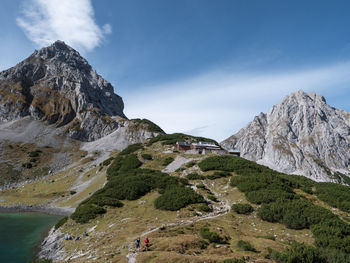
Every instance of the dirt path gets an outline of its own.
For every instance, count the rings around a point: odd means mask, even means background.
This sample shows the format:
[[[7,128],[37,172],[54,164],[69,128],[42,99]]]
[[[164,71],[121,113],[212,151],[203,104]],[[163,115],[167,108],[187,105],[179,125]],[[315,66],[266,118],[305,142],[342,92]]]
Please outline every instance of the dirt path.
[[[213,203],[213,212],[209,213],[205,215],[188,220],[182,220],[176,223],[164,224],[162,226],[154,228],[145,232],[141,233],[139,236],[143,237],[149,234],[157,231],[163,228],[177,226],[182,226],[191,224],[200,221],[212,219],[227,214],[230,210],[231,207],[229,202],[227,199],[223,199],[221,195],[215,191],[207,184],[206,184],[203,179],[202,183],[218,198],[219,202],[215,203]],[[138,254],[134,248],[134,242],[133,242],[129,244],[129,252],[126,256],[128,260],[128,263],[136,263],[136,258]],[[196,185],[191,185],[194,190],[198,191],[197,187],[194,186]]]

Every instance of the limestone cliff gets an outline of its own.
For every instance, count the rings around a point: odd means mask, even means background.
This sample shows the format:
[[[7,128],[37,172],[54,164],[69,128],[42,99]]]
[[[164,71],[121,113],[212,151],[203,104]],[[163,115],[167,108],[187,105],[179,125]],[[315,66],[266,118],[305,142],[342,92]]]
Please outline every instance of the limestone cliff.
[[[281,103],[276,105],[266,114],[262,113],[254,118],[254,120],[236,134],[224,140],[221,144],[225,149],[234,148],[238,148],[241,152],[242,157],[259,162],[279,171],[287,173],[291,173],[303,175],[318,181],[331,181],[343,183],[349,182],[350,156],[350,113],[332,107],[327,104],[324,97],[315,93],[306,93],[300,90],[286,97],[285,97]]]
[[[118,128],[118,118],[126,118],[123,112],[124,105],[121,97],[114,93],[113,86],[94,71],[87,61],[75,50],[61,41],[57,41],[50,46],[35,52],[22,62],[11,68],[0,73],[0,123],[16,120],[29,115],[35,118],[60,127],[65,127],[65,131],[73,138],[84,141],[91,141],[103,137]]]

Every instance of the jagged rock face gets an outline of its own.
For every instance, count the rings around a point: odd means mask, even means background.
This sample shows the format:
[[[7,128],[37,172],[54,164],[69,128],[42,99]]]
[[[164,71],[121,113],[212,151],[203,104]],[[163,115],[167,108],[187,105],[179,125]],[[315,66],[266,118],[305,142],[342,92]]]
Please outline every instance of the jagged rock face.
[[[236,134],[223,141],[221,144],[225,149],[234,148],[238,148],[241,152],[241,156],[265,165],[282,172],[298,174],[303,175],[318,181],[327,181],[344,182],[344,175],[349,176],[350,162],[350,113],[329,106],[321,95],[314,93],[306,93],[302,91],[297,91],[284,99],[280,104],[273,106],[271,110],[266,114],[262,113],[258,116],[250,123]],[[335,171],[342,172],[341,176]]]
[[[37,119],[45,121],[49,124],[55,124],[59,127],[64,126],[66,132],[76,139],[87,141],[98,139],[118,128],[118,122],[116,116],[126,118],[123,112],[124,105],[121,97],[115,94],[112,85],[97,74],[83,57],[76,51],[60,40],[50,46],[34,52],[31,56],[14,67],[0,73],[0,123],[11,121],[29,115]]]

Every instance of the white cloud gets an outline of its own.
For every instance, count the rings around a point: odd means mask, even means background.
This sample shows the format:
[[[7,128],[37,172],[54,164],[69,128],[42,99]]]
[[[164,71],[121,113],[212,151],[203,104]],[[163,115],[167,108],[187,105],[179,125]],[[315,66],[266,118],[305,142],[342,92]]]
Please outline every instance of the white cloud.
[[[107,24],[101,27],[97,25],[94,19],[94,11],[90,0],[27,0],[22,2],[21,16],[16,19],[18,24],[23,30],[28,38],[40,47],[49,45],[57,40],[62,40],[73,47],[83,52],[90,51],[101,44],[106,34],[110,34],[112,31],[111,25]]]
[[[224,72],[213,72],[190,79],[180,80],[175,82],[162,84],[145,88],[142,92],[130,93],[124,96],[126,108],[126,115],[131,118],[138,117],[148,118],[161,126],[167,132],[187,132],[197,135],[210,137],[221,141],[239,130],[261,112],[267,112],[274,104],[278,103],[287,95],[296,90],[315,91],[327,96],[337,90],[346,89],[350,83],[350,63],[332,65],[320,68],[303,70],[291,72],[282,72],[266,74],[253,73],[247,74],[239,74]]]

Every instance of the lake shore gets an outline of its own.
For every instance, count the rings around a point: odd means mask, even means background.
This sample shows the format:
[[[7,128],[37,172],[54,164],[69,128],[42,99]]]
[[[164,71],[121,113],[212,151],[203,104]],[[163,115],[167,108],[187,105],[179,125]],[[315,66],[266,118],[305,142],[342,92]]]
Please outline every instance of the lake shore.
[[[73,213],[75,209],[70,208],[54,207],[47,206],[29,205],[21,205],[5,206],[1,206],[0,204],[0,212],[6,213],[11,212],[35,212],[47,214],[52,215],[65,216],[69,216]]]

